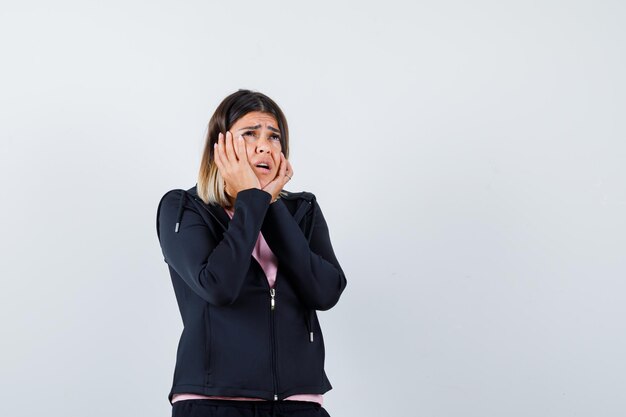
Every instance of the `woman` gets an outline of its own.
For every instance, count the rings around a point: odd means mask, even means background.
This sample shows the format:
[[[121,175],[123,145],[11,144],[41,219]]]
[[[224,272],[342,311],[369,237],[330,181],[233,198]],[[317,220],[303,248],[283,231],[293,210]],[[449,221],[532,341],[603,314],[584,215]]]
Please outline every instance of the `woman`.
[[[168,266],[184,326],[179,342],[172,388],[168,396],[174,416],[328,416],[323,404],[323,394],[332,388],[324,370],[324,343],[316,310],[328,310],[337,303],[346,285],[346,279],[333,251],[326,222],[314,195],[307,192],[288,192],[282,189],[294,174],[288,159],[289,143],[287,123],[283,113],[273,100],[258,92],[239,90],[224,99],[211,118],[197,182],[193,188],[169,190],[161,199],[157,212],[157,231],[165,262]]]

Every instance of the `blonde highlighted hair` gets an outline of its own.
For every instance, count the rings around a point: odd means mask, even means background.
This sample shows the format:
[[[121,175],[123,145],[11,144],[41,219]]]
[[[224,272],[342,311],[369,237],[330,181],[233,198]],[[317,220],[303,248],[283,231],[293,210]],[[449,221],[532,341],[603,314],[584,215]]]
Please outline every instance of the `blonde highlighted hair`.
[[[276,119],[281,134],[280,139],[282,151],[287,159],[289,155],[289,138],[287,121],[282,111],[274,101],[262,93],[244,89],[240,89],[228,96],[220,103],[209,121],[208,128],[197,181],[197,188],[198,196],[207,204],[217,204],[224,207],[228,207],[230,203],[227,195],[224,190],[224,182],[214,161],[214,148],[213,144],[217,142],[219,132],[226,133],[238,119],[251,112],[261,112],[273,115]]]

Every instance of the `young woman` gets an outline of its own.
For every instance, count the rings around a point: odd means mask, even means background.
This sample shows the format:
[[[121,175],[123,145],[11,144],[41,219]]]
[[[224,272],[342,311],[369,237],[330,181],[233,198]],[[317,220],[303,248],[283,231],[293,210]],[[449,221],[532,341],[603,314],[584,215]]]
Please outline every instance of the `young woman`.
[[[323,394],[332,388],[324,370],[324,342],[316,311],[330,309],[338,302],[347,282],[333,251],[326,222],[314,195],[307,192],[289,192],[282,189],[294,174],[288,159],[289,142],[287,121],[277,104],[266,95],[248,90],[240,90],[223,99],[210,120],[197,183],[193,188],[169,190],[162,198],[157,209],[157,232],[165,261],[168,266],[184,327],[179,341],[172,388],[168,396],[174,417],[295,416],[329,416],[323,406]]]

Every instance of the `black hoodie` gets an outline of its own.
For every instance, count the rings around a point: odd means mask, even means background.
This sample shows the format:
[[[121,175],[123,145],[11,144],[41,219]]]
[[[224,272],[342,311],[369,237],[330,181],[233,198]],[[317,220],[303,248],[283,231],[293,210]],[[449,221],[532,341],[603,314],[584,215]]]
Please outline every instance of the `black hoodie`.
[[[281,400],[293,394],[323,394],[332,388],[324,370],[324,340],[315,310],[328,310],[336,304],[347,283],[346,279],[333,251],[326,222],[313,194],[284,192],[281,198],[270,204],[271,194],[255,187],[238,192],[232,220],[220,205],[206,204],[197,195],[197,185],[187,190],[177,189],[168,191],[161,199],[157,211],[157,233],[165,260],[168,266],[184,327],[179,341],[172,387],[168,396],[170,404],[174,393],[194,393],[206,395],[255,397],[270,400]],[[270,289],[267,278],[252,253],[260,231],[279,262],[274,289]]]

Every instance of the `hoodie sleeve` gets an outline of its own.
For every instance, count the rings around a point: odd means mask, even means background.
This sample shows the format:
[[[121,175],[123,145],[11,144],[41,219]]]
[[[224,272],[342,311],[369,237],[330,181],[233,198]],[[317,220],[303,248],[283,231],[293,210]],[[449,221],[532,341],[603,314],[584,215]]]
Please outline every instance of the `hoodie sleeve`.
[[[165,262],[174,269],[193,291],[209,303],[217,305],[231,305],[238,297],[251,261],[251,254],[258,237],[260,229],[272,196],[268,192],[254,188],[240,191],[236,198],[233,217],[220,240],[216,240],[214,233],[194,207],[190,205],[184,206],[185,192],[181,190],[171,190],[162,197],[157,213],[157,230]]]
[[[262,228],[263,236],[279,261],[280,267],[285,269],[287,277],[292,281],[300,298],[309,308],[317,310],[327,310],[333,307],[338,301],[347,283],[345,276],[336,258],[331,244],[328,227],[320,208],[315,199],[311,202],[313,211],[312,217],[313,221],[310,242],[304,235],[298,224],[281,199],[270,204]]]

